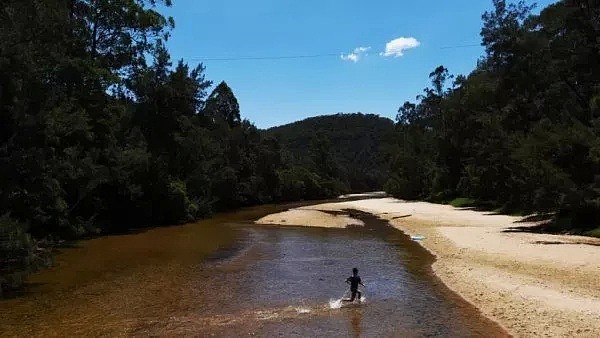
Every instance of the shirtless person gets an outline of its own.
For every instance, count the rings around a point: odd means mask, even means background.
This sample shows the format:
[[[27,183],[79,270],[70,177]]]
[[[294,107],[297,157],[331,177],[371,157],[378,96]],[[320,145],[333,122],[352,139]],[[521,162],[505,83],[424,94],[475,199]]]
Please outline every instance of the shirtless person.
[[[358,286],[359,284],[364,287],[365,287],[361,280],[361,279],[358,275],[358,270],[357,268],[353,268],[352,272],[354,272],[352,276],[346,279],[346,283],[350,284],[351,295],[351,299],[343,299],[343,301],[350,302],[354,301],[355,298],[358,293],[358,301],[359,299],[360,301],[362,293],[358,291]]]

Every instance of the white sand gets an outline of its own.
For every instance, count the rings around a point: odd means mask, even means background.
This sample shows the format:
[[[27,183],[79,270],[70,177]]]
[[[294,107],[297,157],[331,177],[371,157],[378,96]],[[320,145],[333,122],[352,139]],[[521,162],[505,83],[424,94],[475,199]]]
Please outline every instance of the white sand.
[[[270,219],[273,223],[290,224],[340,227],[341,217],[329,215],[323,217],[321,210],[334,211],[353,209],[371,213],[388,220],[395,227],[411,235],[425,235],[425,239],[419,242],[438,257],[432,269],[447,286],[481,309],[484,314],[500,323],[511,333],[520,336],[567,336],[600,337],[600,240],[579,236],[551,235],[504,231],[511,228],[533,226],[535,223],[518,223],[519,217],[499,215],[422,202],[406,202],[391,198],[372,199],[323,204],[294,209]],[[292,222],[282,216],[293,216]]]

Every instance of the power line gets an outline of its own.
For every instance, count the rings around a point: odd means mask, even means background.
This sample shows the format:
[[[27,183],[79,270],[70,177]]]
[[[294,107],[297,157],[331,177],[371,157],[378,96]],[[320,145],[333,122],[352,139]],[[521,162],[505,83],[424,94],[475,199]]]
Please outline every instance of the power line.
[[[339,56],[343,53],[330,53],[326,54],[301,55],[273,56],[252,56],[230,57],[196,57],[191,60],[198,61],[230,61],[253,60],[271,60],[292,59],[315,58],[324,57]]]
[[[325,53],[319,54],[297,55],[285,55],[263,56],[249,56],[227,57],[196,57],[190,59],[196,61],[235,61],[258,60],[275,60],[298,59],[320,58],[325,57],[338,57],[347,53],[342,52],[337,53]],[[477,47],[482,46],[479,44],[468,44],[464,45],[447,46],[441,47],[438,49],[449,49],[462,48]]]

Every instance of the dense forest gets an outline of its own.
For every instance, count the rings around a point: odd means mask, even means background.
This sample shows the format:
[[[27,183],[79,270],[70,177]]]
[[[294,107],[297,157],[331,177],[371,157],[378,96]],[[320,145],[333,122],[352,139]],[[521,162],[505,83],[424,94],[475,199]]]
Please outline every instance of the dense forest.
[[[386,191],[403,198],[426,199],[444,202],[461,196],[461,204],[496,208],[504,212],[537,212],[555,214],[554,221],[545,229],[551,231],[568,231],[600,235],[600,205],[600,0],[563,0],[549,6],[536,15],[522,2],[510,4],[503,0],[493,0],[494,9],[483,14],[482,43],[486,52],[473,72],[467,76],[452,76],[444,66],[437,67],[430,75],[431,87],[424,90],[415,103],[406,102],[399,110],[393,147],[392,176],[386,184]]]
[[[313,117],[286,125],[268,129],[265,134],[276,139],[281,144],[283,161],[289,165],[293,170],[299,171],[308,169],[321,175],[335,180],[337,185],[348,191],[357,192],[371,191],[382,188],[389,175],[389,167],[382,151],[387,140],[393,133],[395,127],[392,120],[372,114],[358,114],[341,114]],[[322,156],[317,156],[318,152],[322,152]]]
[[[277,140],[242,117],[235,94],[224,81],[215,86],[205,77],[203,64],[190,66],[182,60],[173,62],[164,44],[174,29],[174,20],[159,14],[157,5],[170,6],[172,1],[136,0],[31,0],[6,0],[0,7],[0,290],[19,285],[31,267],[46,263],[50,247],[63,241],[101,234],[124,232],[137,227],[177,224],[194,220],[221,210],[276,201],[332,197],[350,190],[349,184],[336,173],[342,167],[330,153],[331,143],[326,137],[315,137],[308,146],[307,161],[318,164],[301,166],[295,161],[286,162]]]
[[[454,76],[442,65],[430,73],[431,87],[399,109],[396,123],[374,115],[342,114],[314,118],[262,131],[242,117],[234,92],[224,81],[215,86],[204,74],[204,65],[188,65],[184,60],[172,61],[165,45],[174,28],[175,21],[158,13],[157,5],[170,6],[171,0],[4,0],[0,6],[0,290],[19,286],[30,269],[47,263],[49,248],[63,241],[157,225],[181,224],[227,209],[277,201],[326,198],[352,191],[376,190],[383,185],[388,192],[405,199],[425,199],[438,202],[461,201],[462,205],[482,206],[504,212],[535,212],[555,215],[547,230],[600,235],[600,54],[600,0],[562,0],[536,14],[524,3],[509,4],[503,0],[493,0],[494,9],[483,15],[482,42],[486,52],[469,76]]]

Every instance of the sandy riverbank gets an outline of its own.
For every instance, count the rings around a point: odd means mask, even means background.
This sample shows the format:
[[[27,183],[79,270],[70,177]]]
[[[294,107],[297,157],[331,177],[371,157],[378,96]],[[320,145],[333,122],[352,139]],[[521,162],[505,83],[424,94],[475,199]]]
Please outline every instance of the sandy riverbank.
[[[348,226],[364,226],[363,222],[357,219],[351,217],[345,214],[338,214],[334,215],[323,211],[311,209],[292,209],[290,210],[265,216],[257,221],[256,223],[264,225],[278,225],[301,226],[323,227],[332,228],[345,228]]]
[[[526,230],[535,223],[521,223],[519,217],[499,215],[422,202],[406,202],[390,198],[380,198],[309,206],[271,215],[256,221],[263,224],[301,225],[339,227],[347,225],[359,225],[359,221],[344,215],[332,215],[322,211],[341,211],[345,209],[354,209],[371,213],[388,220],[395,227],[411,235],[422,235],[426,238],[420,243],[438,257],[433,266],[433,270],[446,285],[479,308],[484,314],[500,323],[511,333],[517,336],[567,336],[600,337],[600,240],[576,236],[550,235],[510,231],[516,227]]]

